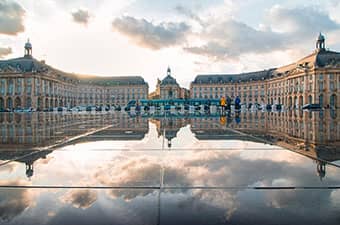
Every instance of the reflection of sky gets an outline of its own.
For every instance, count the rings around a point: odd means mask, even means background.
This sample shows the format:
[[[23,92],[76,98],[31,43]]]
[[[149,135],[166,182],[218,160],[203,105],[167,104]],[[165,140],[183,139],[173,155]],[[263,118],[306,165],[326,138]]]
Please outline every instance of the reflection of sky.
[[[0,175],[1,185],[35,185],[123,187],[159,187],[163,167],[164,171],[164,188],[161,195],[161,224],[172,224],[179,222],[187,224],[211,223],[218,224],[227,221],[241,225],[251,221],[241,216],[245,213],[253,216],[253,221],[264,224],[271,220],[282,221],[282,224],[291,224],[291,217],[281,215],[300,216],[302,222],[312,222],[321,221],[324,215],[332,222],[338,218],[334,213],[339,207],[340,192],[336,190],[306,190],[302,191],[286,190],[257,191],[244,188],[255,186],[273,187],[292,186],[327,186],[340,184],[337,167],[327,166],[327,176],[321,181],[316,172],[317,163],[306,157],[279,147],[247,141],[198,140],[191,131],[189,126],[182,127],[172,141],[172,148],[162,150],[163,137],[158,135],[155,124],[150,123],[148,132],[142,140],[126,141],[97,141],[72,144],[60,148],[47,155],[46,159],[40,159],[34,162],[34,175],[28,180],[25,175],[25,165],[16,161],[0,167]],[[38,223],[55,224],[70,224],[74,223],[91,224],[109,223],[120,224],[156,224],[158,211],[158,189],[132,189],[122,188],[105,190],[83,189],[18,189],[12,190],[0,189],[0,223],[19,223],[24,221],[28,224]],[[193,186],[208,187],[207,189],[184,189]],[[232,190],[225,190],[221,187],[229,188],[236,187]],[[223,189],[214,190],[209,187],[217,187]],[[312,212],[319,209],[320,215]],[[175,189],[168,189],[168,187],[179,187]]]

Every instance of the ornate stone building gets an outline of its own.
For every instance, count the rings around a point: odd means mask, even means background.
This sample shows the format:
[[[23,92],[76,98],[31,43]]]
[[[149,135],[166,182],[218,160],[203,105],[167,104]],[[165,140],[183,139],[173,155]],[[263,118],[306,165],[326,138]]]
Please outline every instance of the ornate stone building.
[[[156,90],[149,95],[149,99],[184,99],[189,98],[189,90],[180,87],[175,78],[171,76],[171,71],[170,67],[168,67],[167,72],[167,76],[162,80],[157,79],[157,81]]]
[[[45,62],[36,60],[32,55],[32,44],[28,41],[25,45],[25,55],[23,57],[0,61],[0,109],[26,108],[31,107],[42,110],[42,109],[61,106],[70,107],[78,105],[109,105],[113,104],[124,105],[131,100],[147,99],[148,93],[148,85],[141,76],[119,76],[105,77],[78,75],[61,71],[45,64]]]
[[[220,98],[224,96],[229,96],[234,98],[238,95],[241,99],[242,103],[282,104],[289,108],[300,107],[305,104],[312,103],[318,103],[324,107],[340,107],[340,53],[329,50],[325,48],[325,37],[320,33],[317,39],[315,52],[289,65],[277,68],[254,72],[238,74],[218,74],[198,75],[190,86],[190,98]]]

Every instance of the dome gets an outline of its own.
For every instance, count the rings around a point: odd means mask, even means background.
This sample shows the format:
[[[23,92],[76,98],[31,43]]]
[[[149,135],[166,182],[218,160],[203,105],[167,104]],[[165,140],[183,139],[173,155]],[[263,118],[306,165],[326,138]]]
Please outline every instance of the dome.
[[[324,41],[325,39],[324,35],[320,32],[317,40],[320,41]]]
[[[168,75],[161,81],[161,85],[178,85],[177,80],[176,82],[176,78],[175,80],[171,75]]]
[[[30,40],[28,40],[25,45],[25,48],[28,49],[32,49],[32,44],[28,41]]]

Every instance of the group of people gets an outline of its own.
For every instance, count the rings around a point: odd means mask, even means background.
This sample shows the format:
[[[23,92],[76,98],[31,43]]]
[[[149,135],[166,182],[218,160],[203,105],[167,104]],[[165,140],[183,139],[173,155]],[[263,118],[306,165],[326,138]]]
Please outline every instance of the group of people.
[[[222,97],[220,101],[220,106],[223,108],[221,109],[227,110],[231,110],[232,100],[228,95],[226,98]],[[235,110],[240,110],[241,108],[241,101],[239,97],[237,96],[234,101],[235,105]]]

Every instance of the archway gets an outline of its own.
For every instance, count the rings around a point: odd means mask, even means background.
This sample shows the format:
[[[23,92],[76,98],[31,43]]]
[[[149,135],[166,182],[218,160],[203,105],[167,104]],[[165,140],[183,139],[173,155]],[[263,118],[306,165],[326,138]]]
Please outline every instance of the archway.
[[[292,99],[291,95],[288,99],[288,106],[291,107],[292,107]]]
[[[54,107],[58,107],[58,101],[59,100],[55,99]]]
[[[303,96],[301,96],[303,95],[299,96],[298,105],[300,108],[303,104]]]
[[[62,107],[63,105],[63,100],[61,98],[59,101],[59,107]]]
[[[31,97],[27,97],[26,100],[26,108],[28,108],[32,107],[32,101]]]
[[[0,110],[3,110],[4,108],[4,99],[0,97]]]
[[[47,97],[45,100],[45,107],[46,109],[49,108],[49,101]]]
[[[334,94],[333,93],[330,97],[330,105],[332,108],[336,108],[337,106],[337,96]]]
[[[322,108],[323,106],[323,102],[324,104],[323,98],[323,94],[320,94],[319,97],[319,103]]]
[[[21,108],[21,101],[20,97],[16,97],[15,102],[15,108]]]
[[[42,108],[42,99],[39,97],[38,96],[37,103],[37,109],[39,112]]]
[[[312,96],[310,94],[308,97],[308,104],[312,104]]]
[[[11,110],[12,110],[13,106],[13,102],[11,97],[10,96],[7,100],[7,108]]]

